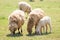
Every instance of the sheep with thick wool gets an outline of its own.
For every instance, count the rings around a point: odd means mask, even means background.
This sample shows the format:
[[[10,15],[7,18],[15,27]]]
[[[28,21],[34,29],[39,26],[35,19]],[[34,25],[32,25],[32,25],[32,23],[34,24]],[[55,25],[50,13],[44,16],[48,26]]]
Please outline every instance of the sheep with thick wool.
[[[23,10],[25,12],[30,13],[32,9],[32,7],[26,2],[19,2],[18,5],[20,10]]]
[[[34,25],[36,29],[37,24],[41,18],[42,18],[46,15],[44,15],[44,11],[42,9],[38,8],[37,8],[33,10],[32,10],[29,15],[28,19],[27,28],[28,33],[31,34],[32,33],[32,29]]]
[[[15,32],[17,29],[19,33],[20,33],[19,29],[21,28],[21,33],[22,31],[22,26],[24,23],[25,17],[24,19],[25,15],[24,12],[20,10],[16,10],[14,11],[10,14],[8,18],[9,24],[9,29],[12,34],[15,34]]]
[[[36,33],[41,35],[42,31],[42,27],[43,28],[45,32],[45,26],[46,28],[46,34],[48,30],[47,31],[48,27],[48,24],[50,29],[50,34],[52,31],[51,20],[52,19],[48,16],[44,16],[43,18],[39,20],[36,30]]]

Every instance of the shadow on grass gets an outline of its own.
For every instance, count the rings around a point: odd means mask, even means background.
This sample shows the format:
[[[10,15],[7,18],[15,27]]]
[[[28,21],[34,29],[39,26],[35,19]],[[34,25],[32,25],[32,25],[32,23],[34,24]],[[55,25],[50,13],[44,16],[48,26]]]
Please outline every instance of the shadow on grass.
[[[26,36],[35,36],[35,33],[31,34],[27,34]]]
[[[15,33],[14,35],[10,34],[5,35],[8,37],[16,37],[23,36],[23,34],[19,33],[21,34]]]
[[[48,33],[43,33],[40,35],[47,35],[52,34],[50,32]]]
[[[25,35],[27,36],[36,36],[34,35],[39,36],[41,36],[51,34],[50,32],[48,33],[42,33],[41,35],[39,34],[34,34],[36,33],[30,34]]]

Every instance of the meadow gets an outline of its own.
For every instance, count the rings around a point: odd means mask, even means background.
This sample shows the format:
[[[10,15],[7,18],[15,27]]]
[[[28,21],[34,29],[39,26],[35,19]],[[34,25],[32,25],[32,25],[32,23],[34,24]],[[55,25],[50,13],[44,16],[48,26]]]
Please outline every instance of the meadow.
[[[0,40],[60,40],[60,17],[59,19],[60,15],[60,0],[42,0],[44,1],[35,0],[35,2],[29,2],[29,0],[0,0]],[[51,17],[52,23],[52,33],[51,34],[47,33],[49,34],[39,35],[33,35],[29,36],[26,34],[28,34],[26,29],[27,25],[27,19],[26,21],[22,27],[23,27],[23,33],[22,34],[24,35],[20,35],[16,34],[15,36],[8,35],[10,34],[10,31],[8,29],[8,17],[11,13],[13,11],[17,9],[18,9],[18,2],[21,1],[25,1],[31,5],[33,9],[38,8],[42,8],[45,12],[45,14]],[[33,31],[34,33],[34,29],[33,27]],[[26,14],[26,16],[27,16],[27,15]]]

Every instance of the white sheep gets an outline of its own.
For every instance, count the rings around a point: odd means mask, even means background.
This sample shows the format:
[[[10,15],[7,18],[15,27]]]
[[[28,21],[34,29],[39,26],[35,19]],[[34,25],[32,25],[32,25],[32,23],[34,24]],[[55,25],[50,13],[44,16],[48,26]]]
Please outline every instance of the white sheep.
[[[21,33],[22,31],[22,26],[24,23],[25,17],[24,19],[25,15],[24,12],[20,10],[16,10],[14,11],[10,14],[8,18],[9,24],[9,29],[12,34],[15,34],[15,32],[18,28],[18,32],[20,33],[19,29],[21,28]]]
[[[20,10],[23,10],[25,12],[30,13],[32,9],[32,7],[26,2],[19,2],[18,5]]]
[[[48,30],[47,31],[48,27],[47,29],[48,25],[47,27],[48,24],[50,28],[50,34],[52,31],[51,19],[49,16],[44,16],[41,20],[40,18],[40,22],[39,20],[36,30],[37,35],[38,34],[41,34],[42,32],[42,26],[45,31],[45,25],[46,27],[46,34]]]

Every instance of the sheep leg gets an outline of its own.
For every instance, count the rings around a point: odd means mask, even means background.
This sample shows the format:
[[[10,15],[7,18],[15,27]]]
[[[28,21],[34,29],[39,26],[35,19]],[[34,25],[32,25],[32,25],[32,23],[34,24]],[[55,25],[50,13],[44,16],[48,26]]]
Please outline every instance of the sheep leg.
[[[15,33],[15,31],[11,31],[11,35],[14,35]]]
[[[46,32],[47,34],[48,27],[46,23]]]
[[[35,35],[36,33],[36,25],[35,27]]]
[[[52,31],[52,27],[50,22],[49,24],[50,30],[50,34]]]
[[[13,31],[13,34],[15,34],[15,31]]]
[[[40,36],[42,33],[42,27],[40,27]]]
[[[21,28],[18,28],[18,32],[20,35],[20,33],[19,29]]]
[[[29,34],[30,36],[32,32],[32,28],[29,32],[28,30]]]
[[[11,32],[12,35],[16,34],[15,33],[15,31]]]
[[[22,32],[22,27],[21,29],[21,34]]]
[[[46,27],[42,26],[43,30],[43,33],[45,33],[45,28]]]
[[[35,26],[35,30],[37,25],[37,23]]]
[[[35,26],[35,35],[36,33],[37,23]]]
[[[42,25],[43,29],[43,33],[45,33],[45,27],[43,26]]]

